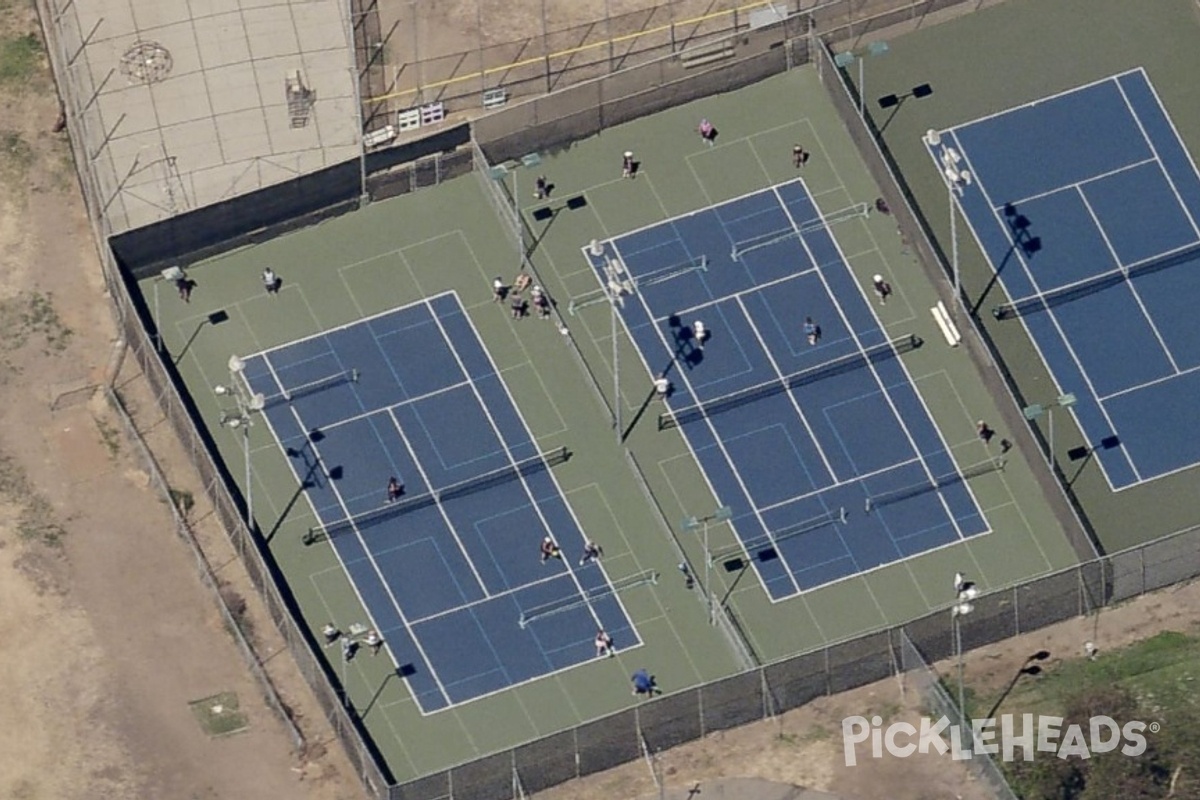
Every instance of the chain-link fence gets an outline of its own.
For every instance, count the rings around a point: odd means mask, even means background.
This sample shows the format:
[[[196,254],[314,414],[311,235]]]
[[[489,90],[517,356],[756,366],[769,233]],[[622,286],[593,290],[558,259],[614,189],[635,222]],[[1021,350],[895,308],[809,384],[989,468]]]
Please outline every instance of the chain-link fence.
[[[821,697],[889,677],[904,667],[903,636],[926,659],[938,660],[953,654],[953,640],[945,611],[938,611],[898,628],[877,631],[760,666],[731,608],[721,610],[722,627],[749,667],[736,675],[646,702],[639,706],[399,785],[389,786],[388,773],[351,711],[344,708],[334,675],[309,637],[265,549],[245,524],[240,498],[176,376],[154,351],[147,308],[131,294],[132,270],[121,271],[112,250],[101,254],[125,341],[144,372],[159,405],[196,468],[207,495],[291,653],[371,796],[394,799],[504,800],[619,765],[710,733],[777,715]],[[397,149],[369,155],[378,192],[405,191],[540,149],[552,149],[611,125],[695,98],[746,85],[814,58],[831,95],[866,154],[877,149],[871,166],[897,216],[927,263],[943,263],[869,129],[862,128],[851,96],[824,43],[810,36],[811,20],[807,17],[782,20],[729,41],[733,53],[711,68],[660,61],[498,113],[477,124],[478,145],[405,162]],[[1200,575],[1200,529],[1190,529],[1150,544],[980,597],[962,636],[967,651]],[[916,24],[935,11],[979,6],[979,0],[947,0],[913,3],[868,17],[862,11],[873,3],[844,1],[821,5],[817,21],[849,38],[884,25]],[[83,191],[99,242],[109,233],[86,163],[88,138],[77,130],[87,122],[68,114]],[[142,268],[173,253],[173,235],[128,251],[127,267]],[[611,408],[573,339],[570,346],[595,387],[598,401],[611,415]],[[50,50],[57,70],[72,54],[60,45]],[[1067,508],[1064,526],[1079,527]],[[508,197],[493,197],[500,215]],[[286,708],[273,704],[286,720]]]
[[[387,798],[388,781],[374,750],[367,743],[354,716],[346,710],[325,661],[317,656],[317,646],[298,623],[299,613],[278,587],[286,585],[271,564],[259,541],[245,523],[243,502],[229,488],[234,485],[223,465],[217,460],[215,447],[200,425],[192,407],[159,356],[125,284],[119,284],[114,299],[120,308],[126,344],[141,368],[158,405],[198,473],[206,495],[274,623],[288,645],[291,654],[368,792],[374,797]],[[268,701],[293,732],[296,728],[263,673],[260,663],[240,633],[237,638],[254,673],[268,690]],[[199,553],[199,546],[189,526],[179,521],[179,532]],[[228,622],[237,630],[236,621],[217,592],[217,602]],[[160,491],[169,491],[164,479],[158,479]]]
[[[471,32],[445,33],[444,8],[397,0],[365,4],[355,20],[374,13],[382,22],[356,22],[356,32],[371,26],[388,33],[360,50],[359,68],[364,76],[371,70],[370,93],[364,87],[365,118],[381,114],[381,108],[400,111],[440,102],[448,113],[483,114],[495,104],[520,102],[668,58],[689,64],[732,61],[728,47],[738,36],[789,17],[810,17],[824,33],[839,32],[839,38],[856,38],[901,24],[921,24],[946,9],[975,9],[990,0],[742,0],[674,0],[631,10],[626,3],[620,13],[610,13],[610,5],[572,12],[569,5],[525,2],[490,4],[483,0],[466,0],[455,10],[458,17],[471,22],[461,27]],[[522,38],[502,38],[496,31],[513,31],[516,20],[525,18]],[[384,89],[379,90],[379,63],[386,62]],[[502,9],[506,24],[490,17]]]
[[[964,752],[970,748],[973,756],[964,763],[966,767],[991,790],[995,800],[1017,800],[1004,775],[989,754],[974,749],[970,741],[970,722],[964,723],[960,708],[951,698],[937,673],[925,659],[905,631],[900,630],[898,637],[900,664],[905,686],[913,688],[921,699],[925,712],[933,718],[947,717],[951,726],[956,726],[960,736],[960,747]]]
[[[955,656],[955,640],[948,608],[897,627],[874,632],[754,668],[692,689],[666,695],[596,721],[391,788],[391,800],[510,800],[515,784],[530,793],[643,757],[643,745],[653,753],[724,730],[784,713],[824,696],[835,694],[902,673],[912,679],[933,712],[957,720],[957,710],[928,663]],[[1200,576],[1200,529],[1182,531],[1149,544],[975,598],[973,614],[960,620],[963,652],[1076,617],[1162,587]],[[976,759],[971,764],[1001,800],[1013,797],[995,764]]]

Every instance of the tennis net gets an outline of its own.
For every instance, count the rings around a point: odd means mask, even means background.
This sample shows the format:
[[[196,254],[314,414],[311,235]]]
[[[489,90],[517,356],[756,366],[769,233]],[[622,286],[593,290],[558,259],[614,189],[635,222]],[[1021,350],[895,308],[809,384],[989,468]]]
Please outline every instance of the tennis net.
[[[289,403],[299,398],[323,391],[330,388],[350,383],[356,383],[360,377],[357,369],[348,369],[283,391],[278,394],[267,397],[264,402],[264,408],[269,408],[284,403]]]
[[[850,372],[914,350],[922,344],[922,340],[914,334],[907,334],[886,343],[862,350],[818,366],[753,386],[707,401],[661,413],[658,418],[658,430],[665,430],[710,417],[767,397],[834,376]]]
[[[520,628],[524,629],[533,621],[586,606],[590,607],[595,602],[623,591],[645,584],[657,584],[659,576],[657,572],[649,570],[624,578],[601,587],[585,590],[580,593],[536,606],[521,613],[518,622]]]
[[[1121,267],[1042,293],[999,305],[993,308],[992,313],[997,320],[1004,320],[1056,307],[1124,283],[1136,277],[1148,275],[1169,268],[1190,262],[1200,258],[1200,241],[1126,267]]]
[[[869,216],[869,204],[860,203],[831,213],[821,218],[772,232],[752,237],[740,242],[735,242],[731,249],[730,259],[735,261],[752,251],[819,231],[837,223]]]
[[[983,475],[1005,470],[1007,459],[1000,457],[986,459],[954,472],[931,478],[927,480],[878,495],[865,497],[864,512],[869,513],[878,508],[941,490]]]
[[[565,446],[516,462],[508,466],[426,493],[398,500],[368,511],[324,525],[310,527],[304,538],[304,543],[309,544],[326,539],[330,539],[350,531],[363,531],[381,523],[412,512],[507,483],[522,477],[537,473],[564,462],[570,457],[570,452]]]
[[[754,540],[737,545],[721,551],[714,551],[709,554],[709,564],[714,565],[724,563],[735,557],[739,557],[744,553],[749,556],[750,561],[759,560],[769,553],[773,553],[781,542],[835,524],[844,524],[847,518],[847,513],[844,506],[831,510],[825,514],[785,528]]]
[[[632,276],[635,289],[642,288],[662,283],[692,272],[707,272],[708,266],[707,256],[702,256],[664,268],[653,271],[643,276]]]

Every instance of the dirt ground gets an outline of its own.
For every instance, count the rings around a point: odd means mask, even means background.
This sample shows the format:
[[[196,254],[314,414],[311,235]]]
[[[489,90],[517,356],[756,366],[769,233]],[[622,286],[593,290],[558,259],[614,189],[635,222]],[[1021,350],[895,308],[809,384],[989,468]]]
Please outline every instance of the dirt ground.
[[[295,667],[285,655],[268,661],[274,678],[312,743],[305,758],[294,754],[282,723],[268,710],[222,623],[211,593],[200,583],[191,553],[175,535],[171,514],[155,494],[103,398],[83,388],[100,382],[114,349],[115,331],[94,245],[73,174],[64,133],[52,133],[59,109],[36,39],[13,40],[39,31],[32,9],[20,0],[4,0],[0,10],[0,210],[0,639],[0,691],[5,699],[5,724],[0,726],[0,797],[13,800],[283,798],[338,800],[361,797],[361,789],[332,738]],[[225,691],[236,691],[250,727],[221,739],[204,734],[187,703]],[[195,514],[213,547],[209,555],[233,590],[250,595],[234,557],[197,508]],[[141,381],[127,369],[122,379],[140,413],[141,427],[165,434]],[[185,460],[165,435],[157,435],[158,456],[172,473],[185,474]],[[256,619],[264,660],[274,653],[269,621]],[[50,398],[74,389],[65,399],[79,401],[52,413]]]

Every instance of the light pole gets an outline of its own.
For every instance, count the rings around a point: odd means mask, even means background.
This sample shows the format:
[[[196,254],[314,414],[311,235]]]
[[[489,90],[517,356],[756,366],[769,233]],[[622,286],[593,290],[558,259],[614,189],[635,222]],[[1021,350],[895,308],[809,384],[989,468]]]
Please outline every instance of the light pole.
[[[955,297],[954,309],[956,317],[961,300],[961,280],[958,247],[956,203],[956,197],[961,198],[965,188],[972,184],[973,178],[968,170],[960,168],[962,157],[952,146],[942,143],[941,134],[935,130],[929,130],[923,137],[923,142],[937,154],[943,180],[947,187],[951,238],[953,289]]]
[[[732,509],[727,506],[721,506],[712,513],[702,518],[698,518],[694,516],[688,517],[682,521],[681,526],[684,531],[690,532],[699,527],[703,529],[703,540],[705,571],[704,587],[707,600],[708,613],[710,626],[715,624],[715,610],[713,594],[710,582],[712,561],[709,543],[709,529],[710,523],[728,521],[732,516]]]
[[[1069,408],[1077,403],[1077,397],[1072,393],[1067,393],[1059,396],[1052,404],[1032,404],[1023,408],[1022,412],[1026,420],[1032,422],[1046,414],[1048,423],[1047,462],[1053,473],[1056,467],[1056,463],[1054,455],[1054,440],[1053,407]]]
[[[245,523],[252,535],[254,531],[253,513],[252,470],[250,450],[250,429],[253,423],[252,413],[262,411],[265,405],[265,396],[261,393],[251,394],[241,379],[246,363],[239,357],[233,354],[228,360],[229,378],[229,385],[215,385],[214,392],[219,396],[233,396],[237,407],[236,412],[222,410],[219,422],[222,426],[235,430],[242,430],[243,445],[246,512]]]
[[[176,282],[180,280],[186,280],[186,274],[180,266],[173,266],[162,270],[153,282],[154,290],[154,308],[155,342],[157,352],[162,353],[162,338],[160,320],[159,284],[164,281]]]
[[[858,79],[857,84],[859,113],[861,121],[865,124],[865,81],[864,66],[865,56],[857,56],[851,51],[846,51],[836,55],[833,62],[840,68],[845,69],[857,59],[858,65]],[[867,48],[866,54],[875,57],[885,54],[890,49],[886,41],[876,41],[870,43]]]
[[[957,662],[958,694],[958,706],[961,726],[966,726],[965,694],[964,685],[964,665],[962,653],[961,618],[973,612],[973,606],[970,601],[978,595],[978,591],[973,582],[967,581],[962,573],[956,573],[954,580],[954,587],[956,595],[956,601],[951,608],[952,625],[954,630]]]

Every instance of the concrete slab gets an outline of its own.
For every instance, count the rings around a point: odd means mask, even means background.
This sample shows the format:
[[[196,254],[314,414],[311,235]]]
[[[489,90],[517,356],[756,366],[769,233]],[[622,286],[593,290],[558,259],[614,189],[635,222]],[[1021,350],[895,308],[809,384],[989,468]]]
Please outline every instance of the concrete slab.
[[[356,157],[361,130],[354,89],[355,73],[342,0],[88,0],[47,0],[55,59],[71,113],[81,119],[90,166],[112,233],[119,233]],[[305,125],[293,128],[287,106],[286,79],[298,70],[315,96]],[[149,45],[162,79],[147,85],[135,74],[146,65],[130,56],[135,44]]]

